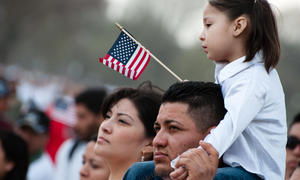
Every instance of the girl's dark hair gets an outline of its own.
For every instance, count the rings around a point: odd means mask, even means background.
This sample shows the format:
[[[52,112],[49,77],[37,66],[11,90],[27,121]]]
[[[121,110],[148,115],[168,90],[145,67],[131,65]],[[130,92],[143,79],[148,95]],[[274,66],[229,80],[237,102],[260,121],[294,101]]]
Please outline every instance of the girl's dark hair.
[[[151,138],[155,136],[155,132],[153,127],[156,120],[161,102],[161,97],[162,93],[160,89],[159,88],[154,86],[149,82],[144,82],[137,88],[122,88],[118,89],[114,92],[105,98],[103,103],[102,106],[101,111],[104,117],[110,109],[122,99],[129,99],[135,106],[137,110],[139,118],[140,118],[145,128],[145,133],[146,137],[151,137]]]
[[[246,44],[246,58],[245,62],[251,61],[254,57],[257,52],[261,50],[263,51],[263,55],[265,67],[268,72],[278,64],[280,57],[280,43],[279,39],[276,19],[274,14],[269,3],[265,0],[208,0],[210,5],[227,14],[227,15],[231,21],[242,15],[247,15],[250,20],[250,30]]]
[[[0,142],[4,151],[5,157],[6,160],[14,163],[14,168],[6,174],[5,173],[4,180],[26,180],[26,176],[29,164],[29,159],[28,148],[26,142],[20,137],[14,133],[10,131],[4,130],[0,130]]]

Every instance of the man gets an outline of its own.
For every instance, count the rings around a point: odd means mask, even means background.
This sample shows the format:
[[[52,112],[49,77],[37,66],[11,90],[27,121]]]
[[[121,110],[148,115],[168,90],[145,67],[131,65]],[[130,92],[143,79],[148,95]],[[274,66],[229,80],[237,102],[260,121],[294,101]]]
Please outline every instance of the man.
[[[162,102],[157,119],[154,125],[157,134],[156,135],[153,141],[154,151],[154,162],[148,162],[138,163],[132,166],[127,172],[123,178],[128,180],[137,179],[141,180],[145,179],[149,180],[170,179],[170,173],[174,170],[170,165],[171,161],[187,150],[198,146],[200,141],[209,133],[212,128],[216,127],[223,118],[226,112],[220,87],[219,85],[213,83],[195,82],[189,81],[174,84],[163,94]],[[201,159],[198,161],[192,161],[184,162],[184,157],[177,163],[181,163],[188,170],[189,174],[184,174],[184,176],[189,176],[189,178],[197,177],[198,180],[200,176],[204,179],[212,179],[216,172],[216,167],[218,163],[218,154],[214,148],[210,145],[205,143],[200,143],[200,144],[204,150],[200,150],[192,149],[190,155],[194,157],[191,159]],[[211,164],[211,166],[207,166],[202,169],[202,165],[194,165],[198,162],[205,162],[206,165]],[[198,168],[197,170],[193,169],[194,167]]]
[[[17,127],[16,131],[26,142],[28,146],[28,150],[30,159],[30,163],[27,175],[27,180],[52,180],[53,170],[54,172],[54,166],[51,159],[49,155],[45,150],[49,137],[49,125],[50,121],[47,115],[43,112],[35,109],[31,109],[23,115],[21,119],[17,121]]]
[[[75,108],[77,120],[73,128],[75,135],[75,137],[68,140],[62,144],[58,151],[56,158],[56,167],[55,180],[79,180],[79,174],[82,163],[82,156],[84,152],[86,144],[93,136],[97,135],[98,130],[99,126],[103,120],[103,118],[101,115],[100,110],[103,100],[106,95],[106,91],[103,89],[89,89],[79,94],[75,98]]]
[[[288,133],[288,140],[286,148],[287,157],[286,160],[286,173],[285,180],[289,180],[297,166],[300,161],[300,113],[297,115],[296,115],[293,121],[290,126]]]

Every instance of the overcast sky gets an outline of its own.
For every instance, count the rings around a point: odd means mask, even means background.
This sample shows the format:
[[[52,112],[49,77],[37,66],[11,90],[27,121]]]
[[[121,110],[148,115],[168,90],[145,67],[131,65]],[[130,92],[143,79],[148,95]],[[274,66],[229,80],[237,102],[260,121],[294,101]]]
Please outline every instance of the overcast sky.
[[[278,18],[279,30],[285,39],[294,43],[300,43],[300,29],[299,27],[300,23],[300,19],[292,15],[288,15],[291,9],[298,9],[298,13],[300,10],[300,0],[269,0],[269,2],[279,9],[279,14],[280,14]],[[171,33],[175,33],[177,40],[182,47],[188,48],[193,45],[199,42],[198,38],[200,33],[202,29],[202,12],[196,12],[189,15],[186,19],[182,21],[175,27],[170,27],[177,30]],[[108,16],[114,21],[116,21],[124,15],[124,9],[132,7],[135,7],[134,3],[143,3],[143,0],[107,0],[109,4]],[[155,7],[161,9],[161,6],[168,4],[168,0],[158,0],[156,1],[154,0],[150,2],[146,0],[145,4],[147,3],[153,5],[149,8],[155,9]],[[171,0],[173,4],[180,1],[174,1]],[[161,13],[161,17],[166,14]],[[174,13],[172,17],[174,20]],[[196,0],[194,1],[200,1]]]

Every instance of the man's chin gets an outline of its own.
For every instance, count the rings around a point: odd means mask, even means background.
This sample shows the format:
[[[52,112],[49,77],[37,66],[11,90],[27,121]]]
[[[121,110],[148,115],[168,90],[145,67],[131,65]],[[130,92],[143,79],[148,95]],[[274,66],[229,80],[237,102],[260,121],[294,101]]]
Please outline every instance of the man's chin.
[[[163,178],[164,177],[169,177],[169,175],[173,170],[173,168],[169,165],[171,164],[163,163],[155,163],[155,172],[158,176]]]

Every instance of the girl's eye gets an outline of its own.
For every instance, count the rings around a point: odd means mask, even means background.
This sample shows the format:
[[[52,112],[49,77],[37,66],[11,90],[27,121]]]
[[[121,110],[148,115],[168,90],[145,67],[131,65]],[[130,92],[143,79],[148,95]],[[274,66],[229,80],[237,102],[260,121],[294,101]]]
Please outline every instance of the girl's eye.
[[[210,27],[212,25],[210,24],[206,24],[206,27]]]

